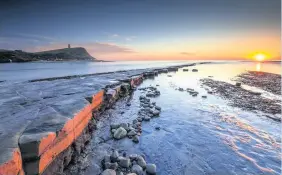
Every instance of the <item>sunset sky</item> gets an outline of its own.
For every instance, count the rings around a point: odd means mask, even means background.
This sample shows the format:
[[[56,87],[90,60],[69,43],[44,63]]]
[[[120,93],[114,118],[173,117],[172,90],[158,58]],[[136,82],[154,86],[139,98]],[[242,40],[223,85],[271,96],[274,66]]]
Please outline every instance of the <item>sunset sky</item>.
[[[5,2],[0,1],[0,49],[20,49],[33,52],[66,47],[69,42],[73,47],[85,47],[91,55],[98,59],[109,60],[147,60],[212,59],[247,59],[258,53],[265,53],[269,59],[280,58],[281,0],[120,0],[45,0],[10,0]]]

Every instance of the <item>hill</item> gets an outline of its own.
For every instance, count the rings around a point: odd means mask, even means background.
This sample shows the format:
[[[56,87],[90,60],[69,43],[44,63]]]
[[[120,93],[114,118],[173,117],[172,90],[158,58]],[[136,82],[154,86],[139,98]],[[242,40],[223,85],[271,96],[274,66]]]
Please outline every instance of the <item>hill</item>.
[[[89,54],[85,48],[79,47],[75,47],[77,48],[67,48],[52,50],[40,52],[30,53],[32,52],[26,52],[19,50],[13,50],[15,51],[9,50],[1,50],[0,48],[0,63],[19,62],[40,61],[64,61],[81,60],[96,61],[96,59]]]

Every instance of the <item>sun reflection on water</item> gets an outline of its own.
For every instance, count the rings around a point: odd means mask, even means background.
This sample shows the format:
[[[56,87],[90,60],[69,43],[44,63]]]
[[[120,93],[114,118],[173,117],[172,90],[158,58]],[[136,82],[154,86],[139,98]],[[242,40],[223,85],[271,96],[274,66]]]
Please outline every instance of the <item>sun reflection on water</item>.
[[[261,71],[261,63],[259,61],[256,65],[256,71]]]

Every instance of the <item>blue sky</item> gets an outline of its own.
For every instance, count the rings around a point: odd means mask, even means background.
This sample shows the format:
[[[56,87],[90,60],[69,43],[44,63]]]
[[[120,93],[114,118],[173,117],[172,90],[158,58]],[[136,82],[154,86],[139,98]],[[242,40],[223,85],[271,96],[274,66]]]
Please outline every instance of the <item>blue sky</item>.
[[[203,59],[228,57],[233,58],[241,58],[252,52],[267,52],[274,57],[280,55],[280,10],[281,4],[280,0],[141,0],[114,0],[110,1],[94,0],[47,0],[8,0],[0,2],[0,49],[22,49],[28,51],[38,51],[65,47],[69,42],[74,46],[86,47],[93,56],[104,59],[192,59],[192,57]],[[253,45],[249,49],[241,48],[240,40]],[[229,50],[236,46],[238,51]],[[232,52],[230,56],[226,52]],[[270,49],[269,44],[273,45]]]

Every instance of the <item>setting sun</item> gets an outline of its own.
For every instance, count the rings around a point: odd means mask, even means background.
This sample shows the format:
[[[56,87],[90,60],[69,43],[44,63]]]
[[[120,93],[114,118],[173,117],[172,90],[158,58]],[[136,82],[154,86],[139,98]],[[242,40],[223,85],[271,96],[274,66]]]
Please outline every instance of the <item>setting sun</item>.
[[[266,59],[266,55],[261,53],[260,53],[258,54],[257,54],[254,56],[255,60],[260,61],[264,61]]]

